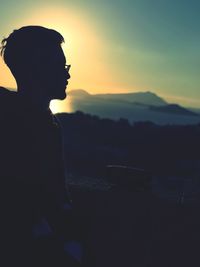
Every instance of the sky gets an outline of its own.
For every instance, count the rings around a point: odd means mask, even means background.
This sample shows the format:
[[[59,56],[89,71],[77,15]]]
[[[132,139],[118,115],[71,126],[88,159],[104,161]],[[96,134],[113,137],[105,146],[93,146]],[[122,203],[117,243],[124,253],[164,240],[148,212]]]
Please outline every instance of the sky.
[[[199,81],[200,59],[200,36],[199,32],[200,24],[200,18],[199,14],[200,6],[200,0],[90,0],[75,0],[71,1],[65,0],[50,1],[34,0],[21,0],[11,1],[1,1],[0,15],[1,19],[0,30],[0,38],[6,37],[13,30],[25,25],[40,25],[56,29],[65,37],[65,43],[63,48],[67,58],[67,63],[72,65],[70,72],[71,78],[67,89],[84,89],[92,94],[99,93],[119,93],[145,91],[152,91],[172,103],[177,103],[187,106],[200,108],[200,90]],[[11,88],[16,88],[15,82],[11,74],[1,59],[0,64],[0,85]]]

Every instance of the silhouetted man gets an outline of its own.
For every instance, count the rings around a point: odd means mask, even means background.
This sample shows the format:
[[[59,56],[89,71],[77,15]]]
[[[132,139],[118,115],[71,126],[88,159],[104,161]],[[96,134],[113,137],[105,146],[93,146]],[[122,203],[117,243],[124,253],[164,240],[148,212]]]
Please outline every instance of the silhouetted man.
[[[66,95],[65,90],[70,77],[69,70],[61,45],[64,40],[60,34],[53,30],[38,26],[27,26],[14,31],[2,41],[1,55],[16,80],[17,86],[17,92],[11,92],[4,88],[0,88],[0,180],[1,209],[0,236],[1,248],[0,262],[3,256],[6,257],[6,264],[0,266],[12,266],[11,261],[15,261],[15,266],[75,266],[74,262],[64,252],[63,241],[70,233],[67,228],[68,215],[64,210],[64,206],[69,205],[65,187],[65,174],[62,147],[62,141],[60,127],[58,122],[49,109],[49,104],[52,99],[64,99]]]

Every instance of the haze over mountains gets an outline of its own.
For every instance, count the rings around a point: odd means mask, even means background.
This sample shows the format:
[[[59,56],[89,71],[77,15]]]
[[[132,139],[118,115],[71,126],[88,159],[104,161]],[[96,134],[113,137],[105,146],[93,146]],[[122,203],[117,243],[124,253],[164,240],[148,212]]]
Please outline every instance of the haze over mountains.
[[[129,93],[105,94],[89,94],[86,90],[80,89],[76,89],[68,91],[66,100],[62,101],[62,107],[58,112],[69,112],[82,111],[93,115],[97,115],[102,118],[108,118],[117,120],[121,118],[128,119],[130,123],[141,121],[150,121],[160,125],[171,124],[181,125],[190,124],[195,124],[200,123],[200,109],[194,108],[186,108],[180,105],[168,103],[165,99],[150,91],[144,92]],[[9,88],[9,90],[14,90]]]
[[[80,89],[78,90],[72,90],[68,92],[67,100],[70,106],[72,112],[79,110],[88,113],[96,115],[107,118],[115,119],[124,118],[128,119],[131,123],[138,121],[151,121],[158,124],[193,124],[200,123],[200,110],[195,110],[195,112],[190,109],[187,109],[179,105],[175,104],[168,104],[165,100],[154,93],[150,92],[143,92],[120,94],[96,94],[92,95],[84,90]]]

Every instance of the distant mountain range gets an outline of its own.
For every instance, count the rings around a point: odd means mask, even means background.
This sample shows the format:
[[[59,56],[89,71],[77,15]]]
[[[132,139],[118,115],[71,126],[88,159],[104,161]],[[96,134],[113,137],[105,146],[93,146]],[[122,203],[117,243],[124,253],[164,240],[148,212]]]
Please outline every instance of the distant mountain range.
[[[200,123],[200,109],[190,108],[186,108],[181,106],[177,104],[172,104],[167,102],[166,100],[154,93],[149,91],[145,92],[108,94],[89,94],[86,90],[80,89],[75,89],[77,90],[72,90],[67,93],[67,97],[62,104],[62,112],[69,112],[69,106],[70,108],[70,112],[74,112],[78,110],[88,113],[96,115],[103,118],[109,118],[117,120],[121,118],[129,119],[129,122],[146,121],[151,121],[158,124],[162,125],[167,124],[176,124],[180,125],[185,124],[195,124]]]
[[[103,100],[119,101],[121,102],[134,103],[150,105],[158,106],[162,106],[167,104],[167,102],[165,100],[153,93],[148,91],[149,92],[143,92],[129,93],[123,94],[125,93],[111,94],[96,94],[92,95],[90,94],[86,91],[81,89],[76,89],[78,90],[72,90],[68,92],[68,96],[88,98],[88,97],[97,98]]]
[[[199,116],[198,114],[192,111],[188,110],[187,109],[180,106],[181,105],[173,104],[166,104],[168,105],[160,106],[149,106],[150,110],[154,111],[167,113],[186,116]]]
[[[81,89],[73,90],[68,92],[67,101],[71,108],[73,112],[79,110],[88,113],[96,115],[107,118],[115,119],[124,118],[128,119],[131,123],[138,121],[151,121],[158,124],[193,124],[200,123],[200,115],[198,112],[194,112],[192,109],[188,109],[176,104],[170,104],[162,98],[154,93],[150,92],[143,92],[120,94],[90,94],[86,91]]]
[[[141,92],[121,94],[98,94],[94,95],[94,96],[112,100],[125,101],[131,103],[137,103],[149,105],[160,106],[165,105],[168,103],[160,97],[153,93],[148,91],[149,92]]]

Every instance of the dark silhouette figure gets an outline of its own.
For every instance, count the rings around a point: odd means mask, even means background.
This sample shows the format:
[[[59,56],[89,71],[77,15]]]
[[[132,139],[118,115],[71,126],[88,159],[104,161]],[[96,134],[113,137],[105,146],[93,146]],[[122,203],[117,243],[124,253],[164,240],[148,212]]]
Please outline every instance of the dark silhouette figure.
[[[69,226],[70,220],[70,210],[64,207],[71,207],[65,184],[65,174],[62,147],[62,137],[59,123],[49,108],[49,104],[52,99],[64,99],[66,95],[65,90],[70,77],[69,70],[61,45],[65,41],[59,33],[53,30],[38,26],[26,26],[14,31],[6,38],[2,42],[1,54],[17,82],[17,92],[12,92],[4,88],[0,87],[0,122],[1,126],[0,135],[0,185],[1,207],[0,237],[1,249],[0,261],[4,261],[3,266],[77,266],[75,261],[64,249],[64,241],[70,240],[71,230]]]

